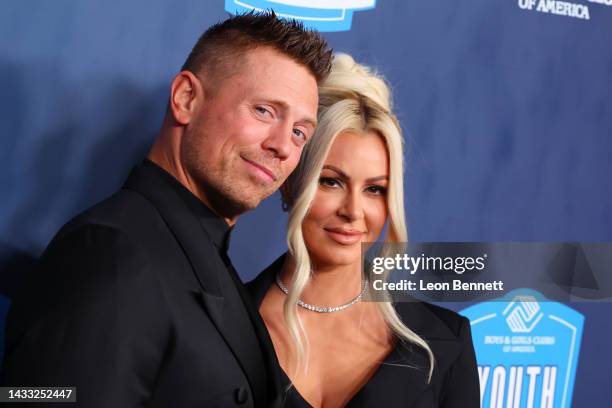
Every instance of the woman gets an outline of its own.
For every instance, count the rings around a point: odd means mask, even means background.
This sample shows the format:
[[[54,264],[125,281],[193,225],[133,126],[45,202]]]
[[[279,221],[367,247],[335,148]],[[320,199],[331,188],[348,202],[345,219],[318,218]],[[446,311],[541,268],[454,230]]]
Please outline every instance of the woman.
[[[361,242],[376,242],[387,223],[386,242],[406,242],[407,234],[404,220],[402,163],[403,159],[401,132],[397,121],[391,112],[389,90],[384,81],[366,67],[356,64],[349,55],[336,55],[329,79],[320,88],[317,132],[305,149],[298,167],[283,187],[283,207],[289,210],[288,241],[289,251],[257,277],[249,286],[271,337],[287,387],[286,407],[339,407],[450,406],[479,407],[478,377],[468,321],[453,312],[424,303],[361,302],[367,286],[361,263]]]

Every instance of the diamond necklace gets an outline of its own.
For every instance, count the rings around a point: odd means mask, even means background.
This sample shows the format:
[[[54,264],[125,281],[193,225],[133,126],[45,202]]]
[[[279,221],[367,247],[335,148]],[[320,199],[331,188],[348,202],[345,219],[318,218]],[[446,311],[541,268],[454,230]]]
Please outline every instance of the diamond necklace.
[[[297,304],[303,308],[312,311],[320,313],[330,313],[340,311],[345,309],[351,306],[360,301],[367,290],[368,284],[367,278],[363,280],[363,287],[361,291],[357,296],[347,303],[338,306],[322,307],[309,304],[304,302],[300,299],[297,300]],[[289,290],[285,287],[280,278],[279,273],[276,276],[276,283],[277,285],[285,295],[289,295]]]

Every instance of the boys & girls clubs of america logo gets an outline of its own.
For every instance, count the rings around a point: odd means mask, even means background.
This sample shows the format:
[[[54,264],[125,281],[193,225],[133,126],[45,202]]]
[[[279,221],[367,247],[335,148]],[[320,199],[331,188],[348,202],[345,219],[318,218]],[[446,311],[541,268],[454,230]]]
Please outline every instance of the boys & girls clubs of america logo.
[[[349,31],[351,27],[353,12],[371,9],[375,8],[376,0],[225,0],[225,10],[232,14],[244,13],[253,10],[259,11],[273,9],[276,14],[281,17],[299,20],[307,27],[323,32],[344,31]]]
[[[539,292],[526,289],[518,289],[495,301],[483,302],[467,308],[459,312],[470,320],[474,345],[477,358],[481,392],[481,407],[523,408],[522,407],[562,408],[571,407],[572,394],[584,322],[584,316],[566,305],[546,300]]]

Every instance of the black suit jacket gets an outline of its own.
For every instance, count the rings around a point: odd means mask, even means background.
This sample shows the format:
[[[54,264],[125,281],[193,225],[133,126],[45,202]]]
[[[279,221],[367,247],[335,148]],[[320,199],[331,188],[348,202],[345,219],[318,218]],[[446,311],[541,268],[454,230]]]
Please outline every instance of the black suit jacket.
[[[66,404],[72,407],[222,407],[241,406],[254,407],[274,405],[278,381],[267,359],[274,351],[262,322],[225,255],[218,247],[219,233],[209,224],[221,221],[172,177],[151,162],[147,161],[133,170],[122,190],[74,219],[61,229],[45,251],[31,282],[23,294],[14,300],[8,317],[5,356],[0,377],[1,384],[15,386],[77,386],[77,404]]]
[[[396,310],[404,323],[428,343],[435,357],[435,364],[431,383],[426,383],[429,364],[428,356],[420,347],[398,343],[366,384],[356,393],[347,406],[352,408],[371,407],[383,407],[428,408],[433,407],[456,408],[478,408],[480,404],[479,380],[469,321],[464,317],[445,308],[422,302],[396,303]],[[274,284],[275,276],[281,268],[284,261],[284,254],[246,286],[256,304],[260,305],[268,289]],[[311,406],[291,387],[285,397],[285,408],[303,408]],[[289,379],[284,375],[284,388],[287,389]]]

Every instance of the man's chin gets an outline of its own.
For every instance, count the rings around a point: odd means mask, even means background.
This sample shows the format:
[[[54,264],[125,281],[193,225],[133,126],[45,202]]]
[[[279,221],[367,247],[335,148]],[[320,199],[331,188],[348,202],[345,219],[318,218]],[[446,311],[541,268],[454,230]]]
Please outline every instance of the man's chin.
[[[219,191],[215,196],[214,205],[218,212],[229,218],[233,218],[238,216],[245,212],[255,209],[262,201],[271,195],[275,190],[269,192],[251,188],[253,186],[246,186],[238,190],[235,185],[233,189],[224,191]]]
[[[240,209],[242,214],[243,213],[252,210],[254,210],[261,202],[261,200],[253,201],[254,200],[249,200],[247,201],[242,201],[238,203],[235,204],[235,207]]]
[[[234,211],[239,211],[241,213],[249,211],[254,209],[259,206],[259,205],[267,196],[263,197],[257,196],[253,194],[252,195],[246,194],[242,194],[238,197],[232,197],[232,202],[228,204],[236,210]]]

